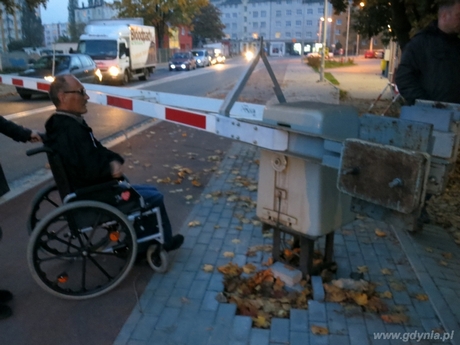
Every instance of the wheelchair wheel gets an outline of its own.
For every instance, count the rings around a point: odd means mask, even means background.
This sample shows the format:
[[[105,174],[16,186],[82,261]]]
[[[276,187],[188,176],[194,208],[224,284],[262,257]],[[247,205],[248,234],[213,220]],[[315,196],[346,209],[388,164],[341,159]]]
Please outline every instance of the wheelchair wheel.
[[[79,201],[64,205],[54,210],[40,221],[32,233],[28,246],[27,253],[28,265],[34,279],[45,290],[58,297],[75,300],[92,298],[105,293],[116,287],[128,274],[134,263],[137,251],[137,240],[133,227],[124,214],[112,206],[94,201]]]
[[[154,245],[150,245],[147,251],[147,260],[149,265],[155,272],[162,273],[166,272],[168,269],[169,262],[168,261],[168,255],[166,251],[164,249],[160,248],[158,244],[152,244]]]
[[[62,204],[56,184],[52,183],[42,188],[32,200],[30,209],[28,213],[27,225],[27,229],[29,234],[30,235],[35,227],[42,218],[53,210],[58,207]]]

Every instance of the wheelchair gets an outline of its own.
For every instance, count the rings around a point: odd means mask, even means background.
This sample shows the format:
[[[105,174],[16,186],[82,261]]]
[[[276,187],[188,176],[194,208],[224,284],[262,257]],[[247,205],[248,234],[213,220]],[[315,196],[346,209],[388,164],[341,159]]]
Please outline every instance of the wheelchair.
[[[154,271],[162,273],[168,270],[168,256],[163,247],[164,237],[160,209],[149,207],[127,180],[113,181],[76,190],[72,190],[67,178],[63,164],[58,155],[48,147],[44,146],[27,151],[27,155],[31,156],[40,153],[46,153],[55,182],[41,189],[32,201],[27,221],[27,226],[30,236],[27,251],[28,266],[34,279],[42,289],[58,297],[75,300],[88,299],[101,295],[115,288],[129,273],[138,256],[145,253],[149,265]]]

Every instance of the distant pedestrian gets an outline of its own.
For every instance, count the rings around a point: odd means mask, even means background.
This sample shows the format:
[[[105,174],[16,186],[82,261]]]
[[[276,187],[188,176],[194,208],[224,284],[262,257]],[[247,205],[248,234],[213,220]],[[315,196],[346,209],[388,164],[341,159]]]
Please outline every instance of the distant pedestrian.
[[[16,141],[24,142],[28,141],[33,142],[38,142],[42,140],[40,136],[36,131],[28,129],[9,121],[2,117],[0,117],[0,132]],[[12,311],[10,307],[6,305],[13,297],[12,293],[6,290],[0,290],[0,320],[10,317],[12,315]],[[1,238],[1,228],[0,230],[0,240]]]
[[[460,30],[460,0],[441,0],[439,4],[438,19],[432,22],[424,29],[415,35],[408,44],[404,47],[401,61],[396,72],[395,81],[400,93],[409,105],[413,105],[417,99],[460,104]]]

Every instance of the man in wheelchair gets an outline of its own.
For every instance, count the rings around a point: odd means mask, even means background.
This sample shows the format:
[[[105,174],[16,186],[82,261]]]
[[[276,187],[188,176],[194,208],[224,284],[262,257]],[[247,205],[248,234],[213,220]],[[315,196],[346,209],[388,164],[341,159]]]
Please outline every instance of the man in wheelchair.
[[[70,74],[56,77],[50,88],[49,95],[57,111],[48,119],[45,125],[46,131],[46,138],[45,145],[57,153],[63,164],[70,184],[73,189],[83,188],[122,178],[124,159],[118,154],[104,147],[94,136],[91,129],[84,120],[82,115],[87,113],[87,102],[89,98],[80,82]],[[165,242],[163,248],[167,251],[177,250],[182,244],[184,239],[180,234],[173,236],[170,222],[164,205],[163,196],[154,186],[146,185],[134,185],[132,186],[144,199],[145,203],[152,207],[159,207],[162,221]]]

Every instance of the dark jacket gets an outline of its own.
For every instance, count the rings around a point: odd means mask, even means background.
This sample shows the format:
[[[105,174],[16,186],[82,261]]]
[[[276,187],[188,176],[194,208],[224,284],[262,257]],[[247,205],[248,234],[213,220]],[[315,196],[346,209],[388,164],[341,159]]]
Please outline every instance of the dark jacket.
[[[460,38],[456,35],[447,34],[438,29],[436,20],[427,27],[415,35],[405,47],[402,56],[401,61],[397,69],[395,81],[400,93],[409,104],[413,104],[416,99],[428,100],[453,103],[460,103]]]
[[[14,123],[14,122],[9,121],[4,118],[0,116],[0,133],[1,133],[11,138],[16,141],[18,141],[25,142],[29,140],[31,135],[31,130],[23,127]]]
[[[110,165],[110,161],[118,161],[123,164],[124,159],[118,154],[105,148],[99,141],[94,138],[92,130],[82,118],[69,114],[57,112],[48,119],[45,125],[47,138],[44,144],[59,154],[64,166],[71,185],[74,189],[80,188],[112,180]]]

